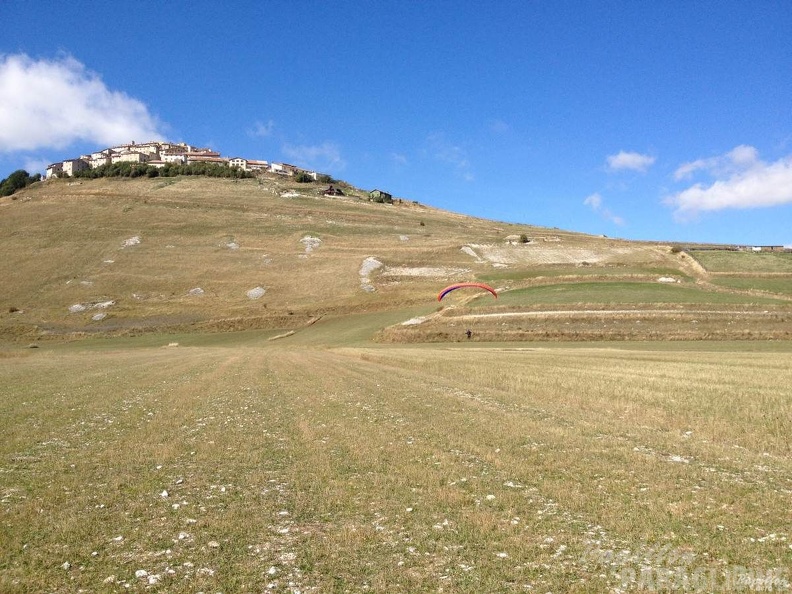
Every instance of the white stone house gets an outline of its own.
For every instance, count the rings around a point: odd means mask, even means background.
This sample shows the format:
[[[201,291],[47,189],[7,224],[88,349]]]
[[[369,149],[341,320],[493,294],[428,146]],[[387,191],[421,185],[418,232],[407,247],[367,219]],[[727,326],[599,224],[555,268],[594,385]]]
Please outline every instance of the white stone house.
[[[288,176],[292,176],[296,174],[297,168],[291,165],[283,163],[276,163],[270,163],[269,171],[281,175]]]
[[[258,160],[248,159],[247,164],[248,169],[252,171],[256,171],[267,170],[269,167],[269,163],[264,160]]]
[[[92,168],[96,168],[104,165],[108,165],[112,163],[112,156],[115,152],[111,149],[105,149],[105,150],[92,153],[88,162]]]
[[[188,154],[187,159],[187,164],[196,163],[211,163],[224,165],[228,165],[228,160],[218,156],[214,156],[205,154]]]
[[[64,174],[71,176],[76,172],[91,168],[89,164],[86,160],[82,159],[71,159],[69,160],[65,160],[62,165],[63,166],[62,170]]]
[[[63,173],[63,162],[59,162],[51,164],[47,167],[46,174],[47,179],[58,176]]]
[[[123,153],[136,152],[147,155],[149,159],[157,159],[159,155],[161,143],[154,141],[141,144],[137,144],[133,141],[131,144],[115,147],[118,151]]]
[[[232,167],[237,167],[243,170],[248,171],[248,160],[241,157],[228,158],[228,165]]]
[[[111,156],[112,163],[126,162],[137,163],[145,163],[149,161],[149,156],[150,155],[135,151],[127,151],[129,152],[116,153]]]
[[[186,152],[184,151],[179,152],[172,149],[170,149],[160,153],[160,157],[163,162],[168,163],[177,163],[182,164],[186,162],[187,160]]]

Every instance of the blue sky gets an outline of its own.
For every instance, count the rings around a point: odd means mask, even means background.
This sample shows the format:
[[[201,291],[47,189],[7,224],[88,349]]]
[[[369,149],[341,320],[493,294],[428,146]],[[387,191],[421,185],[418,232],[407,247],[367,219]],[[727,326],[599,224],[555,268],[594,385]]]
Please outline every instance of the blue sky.
[[[231,5],[195,0],[189,3],[51,2],[0,0],[0,22],[6,23],[0,42],[0,179],[18,168],[42,172],[47,164],[118,143],[158,138],[212,147],[224,155],[283,161],[328,173],[362,188],[380,188],[404,198],[470,215],[634,239],[792,245],[792,4],[788,1],[495,1],[435,1],[237,2]]]

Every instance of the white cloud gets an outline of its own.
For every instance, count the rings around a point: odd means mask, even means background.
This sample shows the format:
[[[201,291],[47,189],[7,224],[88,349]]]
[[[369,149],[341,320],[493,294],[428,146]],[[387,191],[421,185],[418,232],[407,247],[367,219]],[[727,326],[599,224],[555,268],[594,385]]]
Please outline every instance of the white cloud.
[[[24,168],[28,173],[32,175],[36,173],[41,173],[42,175],[46,173],[47,166],[51,163],[51,161],[40,157],[27,157],[24,161]]]
[[[502,135],[510,132],[511,128],[508,123],[502,120],[498,119],[490,120],[489,127],[492,134],[498,135]]]
[[[675,171],[674,176],[676,180],[689,179],[696,171],[704,171],[717,176],[726,176],[761,164],[758,155],[758,151],[754,147],[746,145],[740,145],[724,155],[705,159],[699,159],[682,165]]]
[[[685,219],[704,211],[715,211],[729,208],[740,209],[775,206],[792,203],[792,155],[768,164],[759,160],[756,152],[750,152],[751,147],[739,147],[718,160],[723,158],[723,163],[707,163],[704,169],[728,170],[728,174],[708,185],[698,183],[667,198],[666,203],[676,207],[675,213],[678,219]]]
[[[623,218],[614,214],[607,208],[603,204],[603,197],[598,193],[594,193],[584,199],[583,204],[589,207],[594,212],[598,214],[603,218],[619,226],[624,225],[625,222]]]
[[[391,159],[395,164],[400,165],[407,165],[408,161],[407,157],[403,154],[393,152],[395,153],[391,153]]]
[[[598,193],[594,193],[586,198],[584,201],[584,205],[586,205],[592,208],[592,210],[597,210],[601,207],[602,201],[602,196]]]
[[[275,125],[274,121],[271,119],[264,123],[258,121],[255,123],[253,128],[250,132],[250,135],[257,137],[267,137],[271,136],[274,130]]]
[[[150,114],[145,104],[121,92],[109,90],[99,76],[87,70],[83,64],[68,56],[54,60],[34,60],[24,54],[0,56],[0,152],[26,151],[44,148],[63,148],[76,141],[87,141],[106,146],[134,140],[144,141],[162,138],[156,118]]]
[[[427,138],[427,152],[434,159],[453,166],[464,180],[470,182],[474,181],[475,177],[472,171],[470,162],[465,149],[448,141],[442,133],[432,133]]]
[[[297,165],[314,169],[320,171],[338,171],[343,169],[346,164],[341,155],[341,151],[335,143],[328,142],[318,145],[294,145],[288,144],[283,146],[282,150],[285,155]]]
[[[608,156],[607,161],[608,168],[612,171],[631,170],[640,172],[644,172],[655,163],[656,158],[649,155],[645,155],[638,153],[621,151],[617,154]]]

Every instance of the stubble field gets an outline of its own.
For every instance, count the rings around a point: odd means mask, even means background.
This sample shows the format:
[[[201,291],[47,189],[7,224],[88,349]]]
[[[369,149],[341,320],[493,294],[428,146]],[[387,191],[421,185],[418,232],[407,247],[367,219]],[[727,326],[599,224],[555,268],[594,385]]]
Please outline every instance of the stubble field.
[[[0,357],[2,440],[0,455],[0,590],[7,592],[151,591],[179,592],[616,592],[685,584],[690,588],[787,587],[792,549],[790,432],[792,372],[786,343],[666,345],[507,346],[308,346],[313,340],[269,342],[252,334],[234,344],[186,338],[177,348],[155,340],[63,345]]]

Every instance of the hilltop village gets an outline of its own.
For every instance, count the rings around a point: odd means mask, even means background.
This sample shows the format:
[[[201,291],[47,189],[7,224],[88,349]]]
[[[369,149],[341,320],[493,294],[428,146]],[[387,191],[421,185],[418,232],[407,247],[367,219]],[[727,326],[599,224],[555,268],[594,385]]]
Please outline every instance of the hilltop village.
[[[133,141],[129,144],[119,145],[52,164],[47,167],[46,178],[71,176],[80,171],[118,163],[126,162],[162,168],[170,163],[181,164],[206,163],[234,167],[251,172],[267,172],[291,176],[303,172],[316,180],[322,175],[314,171],[307,171],[292,165],[238,157],[222,157],[220,153],[209,148],[196,147],[186,143],[177,143],[161,141],[154,141],[138,144]]]
[[[317,181],[327,183],[334,182],[329,175],[301,168],[290,164],[238,157],[222,157],[220,153],[209,148],[195,146],[185,143],[177,143],[162,141],[152,141],[140,144],[133,141],[128,144],[119,145],[51,164],[46,169],[46,179],[79,176],[80,172],[123,163],[161,169],[171,165],[187,165],[204,164],[237,169],[251,175],[270,173],[289,177],[296,176],[298,181]],[[378,189],[368,192],[369,199],[375,202],[393,203],[393,198],[391,194]],[[338,186],[330,185],[321,193],[327,196],[343,196],[344,192]]]

